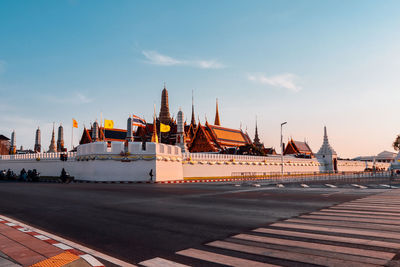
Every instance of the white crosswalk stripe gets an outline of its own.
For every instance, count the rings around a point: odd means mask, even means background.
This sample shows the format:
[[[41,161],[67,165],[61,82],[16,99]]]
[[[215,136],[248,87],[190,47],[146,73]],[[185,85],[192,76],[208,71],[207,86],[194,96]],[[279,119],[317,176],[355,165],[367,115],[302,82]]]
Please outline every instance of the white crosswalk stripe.
[[[370,196],[313,212],[272,224],[266,227],[255,229],[250,233],[237,234],[224,240],[218,240],[202,245],[202,248],[189,248],[175,253],[184,259],[193,259],[197,261],[221,264],[228,266],[277,266],[281,264],[285,266],[300,264],[311,264],[323,266],[400,266],[400,262],[395,257],[400,249],[400,207],[400,188],[377,195]],[[139,264],[146,266],[186,266],[181,263],[159,258],[155,258]]]

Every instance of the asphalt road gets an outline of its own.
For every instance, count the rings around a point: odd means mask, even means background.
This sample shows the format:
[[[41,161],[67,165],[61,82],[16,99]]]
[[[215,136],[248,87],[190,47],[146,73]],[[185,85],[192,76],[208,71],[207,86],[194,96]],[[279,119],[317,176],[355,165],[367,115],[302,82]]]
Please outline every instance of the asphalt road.
[[[170,259],[178,259],[182,263],[201,265],[198,261],[174,254],[176,251],[198,246],[214,240],[221,239],[281,220],[368,195],[386,191],[382,188],[360,190],[350,186],[342,188],[327,188],[323,186],[314,186],[307,188],[293,185],[289,188],[277,188],[270,186],[254,187],[246,184],[236,188],[233,184],[53,184],[41,183],[37,184],[2,182],[0,186],[0,214],[8,216],[128,262],[135,263],[156,257],[164,257]]]

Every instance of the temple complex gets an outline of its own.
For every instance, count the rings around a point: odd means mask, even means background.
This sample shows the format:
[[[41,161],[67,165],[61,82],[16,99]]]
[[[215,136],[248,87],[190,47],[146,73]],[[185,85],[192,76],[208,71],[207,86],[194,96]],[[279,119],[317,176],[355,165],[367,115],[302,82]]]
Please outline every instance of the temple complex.
[[[274,148],[265,148],[258,136],[258,129],[256,124],[256,135],[253,143],[247,133],[245,133],[240,129],[233,129],[221,126],[219,110],[218,99],[216,101],[216,105],[214,125],[208,123],[208,121],[203,125],[195,120],[194,103],[193,92],[192,95],[192,111],[190,125],[185,124],[183,112],[179,110],[177,120],[171,117],[169,107],[168,91],[165,85],[162,91],[160,109],[158,117],[154,116],[153,123],[146,123],[136,128],[135,131],[131,128],[132,120],[128,119],[127,130],[121,129],[106,129],[100,126],[96,121],[90,129],[84,129],[80,142],[80,144],[90,143],[96,141],[106,141],[110,145],[111,141],[122,141],[149,142],[156,140],[161,143],[172,145],[178,145],[183,151],[194,152],[207,152],[231,154],[265,155],[275,153]],[[161,124],[170,128],[168,131],[160,131]]]

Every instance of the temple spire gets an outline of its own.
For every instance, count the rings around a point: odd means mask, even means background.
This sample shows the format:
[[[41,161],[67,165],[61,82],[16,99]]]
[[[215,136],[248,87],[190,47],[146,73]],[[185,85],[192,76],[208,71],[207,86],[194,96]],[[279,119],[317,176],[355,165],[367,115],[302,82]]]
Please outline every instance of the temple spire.
[[[257,118],[256,116],[255,132],[254,143],[255,145],[259,145],[260,143],[260,141],[258,133]]]
[[[61,152],[64,151],[64,144],[63,131],[63,127],[60,123],[60,125],[58,129],[57,149],[57,152]]]
[[[192,90],[192,111],[191,120],[191,124],[194,126],[196,126],[195,118],[194,109],[194,93],[193,91],[195,90]]]
[[[155,110],[155,106],[154,104],[154,109],[153,124],[153,131],[152,135],[151,142],[156,143],[158,143],[157,128],[156,119]]]
[[[55,138],[55,128],[54,123],[53,121],[53,125],[52,136],[51,141],[50,143],[48,152],[50,153],[54,153],[58,151],[57,150]]]
[[[218,109],[218,97],[216,100],[216,113],[215,118],[214,125],[220,126],[219,110]]]
[[[11,135],[11,139],[10,154],[16,154],[16,134],[14,129]]]
[[[41,132],[39,126],[38,127],[36,131],[35,141],[34,152],[39,153],[41,152]]]
[[[164,88],[162,91],[161,106],[159,115],[159,119],[161,123],[165,124],[169,124],[171,120],[169,109],[168,96],[168,91],[167,91],[165,83],[164,84]]]

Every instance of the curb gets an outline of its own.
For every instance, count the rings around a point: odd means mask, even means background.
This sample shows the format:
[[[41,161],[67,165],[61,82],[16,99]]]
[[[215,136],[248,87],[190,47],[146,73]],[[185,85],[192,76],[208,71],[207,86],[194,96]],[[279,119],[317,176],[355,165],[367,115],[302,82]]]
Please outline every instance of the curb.
[[[268,179],[261,177],[263,178],[232,178],[210,179],[188,180],[179,180],[157,181],[153,182],[147,181],[101,181],[79,180],[75,180],[70,183],[92,183],[113,184],[171,184],[192,183],[198,183],[219,182],[226,182],[239,181],[237,182],[244,181],[266,180],[268,180]]]
[[[19,224],[8,221],[1,216],[0,217],[0,223],[1,223],[18,230],[22,232],[30,235],[40,240],[57,247],[65,251],[65,252],[69,252],[77,256],[78,256],[84,260],[90,265],[94,267],[105,267],[103,264],[91,255],[83,252],[67,245],[36,232],[24,227],[19,225]]]

